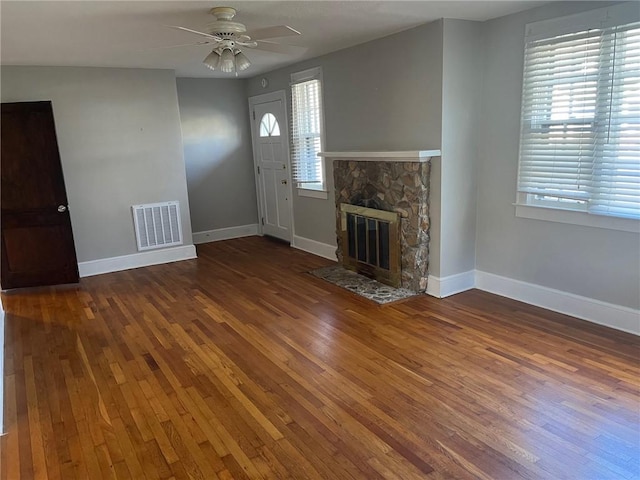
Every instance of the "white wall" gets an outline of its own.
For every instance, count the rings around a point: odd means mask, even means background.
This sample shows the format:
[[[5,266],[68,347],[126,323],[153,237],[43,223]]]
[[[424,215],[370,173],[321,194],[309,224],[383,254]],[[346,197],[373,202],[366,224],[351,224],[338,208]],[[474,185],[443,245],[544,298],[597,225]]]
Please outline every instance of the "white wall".
[[[443,278],[475,270],[476,208],[477,184],[477,133],[480,117],[482,82],[483,48],[482,24],[478,22],[445,19],[443,30],[442,131],[441,164],[434,163],[434,181],[440,180],[440,199],[436,203],[441,210],[434,209],[433,215],[440,223],[440,255],[438,268],[430,268],[430,274]],[[437,239],[437,235],[432,235],[433,240]]]
[[[177,87],[183,139],[192,228],[195,233],[253,224],[257,224],[257,209],[250,127],[244,80],[177,78]]]
[[[52,102],[62,166],[64,174],[78,261],[83,262],[137,253],[130,205],[173,200],[180,201],[185,246],[192,242],[175,78],[173,71],[161,70],[53,67],[23,67],[3,66],[1,72],[1,102],[35,101],[48,100]]]
[[[640,308],[640,236],[633,233],[520,218],[516,218],[513,203],[516,197],[516,181],[518,162],[519,125],[523,59],[524,29],[526,23],[570,14],[603,6],[601,2],[557,2],[527,11],[486,22],[483,26],[486,38],[482,115],[479,125],[479,153],[476,258],[478,270],[622,306],[636,309]]]
[[[322,66],[325,119],[325,151],[421,150],[426,149],[439,149],[441,137],[442,21],[426,25],[255,77],[248,82],[248,95],[252,96],[284,89],[290,97],[290,73],[316,66]],[[335,246],[335,206],[332,165],[326,167],[329,192],[328,200],[300,197],[294,192],[293,204],[295,235]],[[269,86],[264,90],[259,83],[263,77],[268,79]]]

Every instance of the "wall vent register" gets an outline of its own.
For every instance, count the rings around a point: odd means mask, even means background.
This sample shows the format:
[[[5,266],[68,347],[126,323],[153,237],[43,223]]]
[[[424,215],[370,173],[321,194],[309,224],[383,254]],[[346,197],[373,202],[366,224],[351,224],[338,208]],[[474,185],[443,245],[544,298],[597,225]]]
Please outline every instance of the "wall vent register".
[[[138,250],[141,251],[154,249],[177,245],[181,245],[183,243],[180,219],[179,201],[170,201],[160,203],[133,205],[132,209]]]

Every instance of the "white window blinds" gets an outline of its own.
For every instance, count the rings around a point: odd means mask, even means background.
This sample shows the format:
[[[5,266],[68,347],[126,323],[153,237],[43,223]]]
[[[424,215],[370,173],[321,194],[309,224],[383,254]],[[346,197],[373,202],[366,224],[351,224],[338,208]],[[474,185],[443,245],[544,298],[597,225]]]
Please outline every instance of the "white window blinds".
[[[321,101],[321,84],[318,78],[292,83],[292,129],[291,127],[293,176],[299,187],[315,189],[324,189],[322,160],[318,155],[322,148],[321,141],[322,134],[321,129],[322,122]]]
[[[518,191],[542,202],[547,201],[592,213],[640,219],[640,22],[620,26],[589,29],[528,41],[525,49]]]

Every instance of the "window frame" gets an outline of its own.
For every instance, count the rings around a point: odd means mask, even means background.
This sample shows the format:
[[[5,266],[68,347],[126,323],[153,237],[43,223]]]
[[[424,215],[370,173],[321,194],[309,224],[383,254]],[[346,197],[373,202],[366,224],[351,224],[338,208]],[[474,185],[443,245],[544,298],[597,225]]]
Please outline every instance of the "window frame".
[[[518,169],[516,181],[516,190],[515,213],[517,217],[578,225],[640,233],[640,219],[609,215],[603,215],[596,212],[588,212],[586,206],[577,202],[573,207],[569,202],[540,200],[536,194],[519,191],[521,163],[520,150],[522,135],[521,130],[518,146]],[[536,22],[526,25],[524,40],[524,46],[530,42],[547,39],[566,34],[570,34],[591,28],[608,28],[640,21],[640,14],[636,6],[631,2],[593,10],[573,15]],[[521,84],[521,93],[524,97],[525,75],[525,51],[523,47],[523,72]],[[521,129],[525,128],[523,120],[522,100],[521,96],[521,108],[520,113]]]
[[[324,87],[322,68],[318,66],[290,74],[290,87],[289,91],[291,104],[291,142],[293,145],[293,120],[294,116],[293,107],[293,86],[297,84],[313,80],[319,80],[319,94],[320,99],[319,103],[320,151],[324,151],[325,141]],[[324,199],[328,199],[328,195],[325,159],[322,157],[318,157],[322,177],[320,184],[312,183],[303,183],[296,185],[297,196]]]

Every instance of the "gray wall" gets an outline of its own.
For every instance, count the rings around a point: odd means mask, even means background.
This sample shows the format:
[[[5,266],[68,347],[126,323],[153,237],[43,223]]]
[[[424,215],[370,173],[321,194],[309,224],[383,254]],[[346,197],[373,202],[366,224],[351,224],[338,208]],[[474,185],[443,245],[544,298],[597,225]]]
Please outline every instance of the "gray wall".
[[[130,205],[173,200],[180,201],[184,244],[192,243],[175,78],[173,71],[128,69],[47,67],[13,67],[3,66],[1,70],[2,102],[51,100],[52,104],[76,247],[79,262],[137,253]]]
[[[633,233],[520,218],[516,218],[513,205],[516,197],[516,179],[517,173],[524,28],[526,23],[600,7],[601,3],[587,2],[563,2],[549,4],[536,9],[486,22],[484,26],[486,41],[482,114],[482,120],[479,124],[479,155],[476,257],[479,270],[632,308],[640,308],[640,236]]]
[[[434,162],[434,183],[440,176],[440,197],[439,202],[440,210],[433,208],[432,225],[440,223],[439,234],[436,228],[430,237],[441,246],[439,263],[432,257],[430,271],[432,275],[444,277],[475,270],[475,262],[477,171],[477,133],[480,117],[482,82],[483,50],[482,24],[478,22],[445,19],[443,31],[442,130],[441,164]]]
[[[183,139],[188,191],[193,232],[201,232],[223,228],[257,223],[257,209],[250,125],[244,80],[177,78],[177,87]]]
[[[325,151],[363,151],[439,149],[441,136],[442,22],[435,22],[414,29],[333,53],[250,79],[248,83],[248,95],[253,96],[283,89],[290,95],[290,73],[317,66],[322,66],[325,119]],[[293,210],[296,235],[329,244],[335,244],[335,211],[332,166],[327,164],[328,187],[330,191],[328,200],[299,197],[294,193]],[[264,76],[269,80],[269,86],[264,90],[259,83]]]

